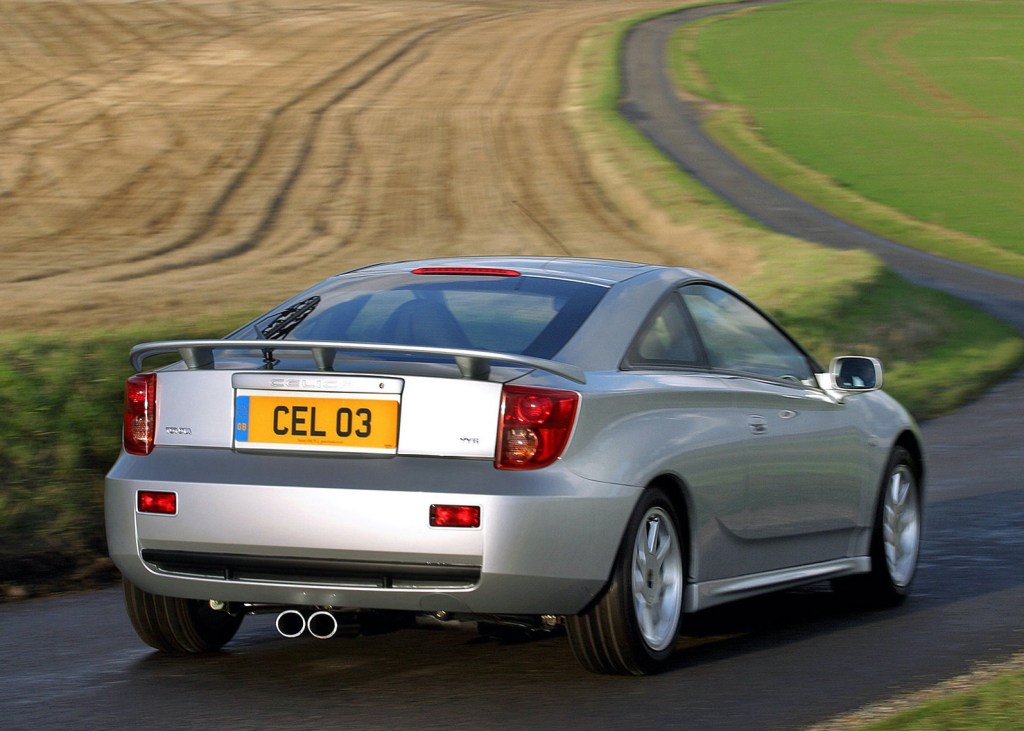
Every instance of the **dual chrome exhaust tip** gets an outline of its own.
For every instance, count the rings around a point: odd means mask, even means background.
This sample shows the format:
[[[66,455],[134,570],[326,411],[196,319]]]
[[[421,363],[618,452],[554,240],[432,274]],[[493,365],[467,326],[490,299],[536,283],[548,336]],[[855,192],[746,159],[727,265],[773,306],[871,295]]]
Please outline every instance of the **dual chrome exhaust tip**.
[[[307,632],[312,636],[318,639],[327,639],[332,637],[337,633],[339,626],[337,619],[333,613],[323,610],[315,611],[307,615],[296,609],[289,609],[281,612],[276,618],[275,625],[279,634],[287,638],[296,638]]]

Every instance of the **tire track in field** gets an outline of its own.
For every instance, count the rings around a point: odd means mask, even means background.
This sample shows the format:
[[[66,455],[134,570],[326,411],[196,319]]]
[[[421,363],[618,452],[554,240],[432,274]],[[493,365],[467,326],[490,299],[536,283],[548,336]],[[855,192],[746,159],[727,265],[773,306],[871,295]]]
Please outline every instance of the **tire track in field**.
[[[62,0],[51,4],[50,23],[88,15],[92,23],[107,25],[82,55],[50,66],[17,104],[22,111],[53,105],[24,120],[16,146],[0,138],[0,182],[10,156],[32,151],[48,185],[21,181],[10,198],[0,198],[0,252],[11,265],[4,275],[8,306],[46,327],[180,317],[221,308],[266,306],[325,275],[375,260],[446,254],[493,253],[633,255],[647,244],[632,222],[599,191],[561,108],[567,67],[578,40],[595,24],[636,13],[641,5],[623,0],[584,6],[568,0],[524,3],[507,0],[357,0],[339,6],[308,0],[250,3],[168,1],[157,6],[133,2],[84,6],[62,14]],[[44,35],[59,36],[58,29],[36,27]],[[37,262],[39,250],[55,254]]]
[[[345,83],[345,76],[364,60],[383,52],[386,43],[376,47],[353,63],[340,69],[273,112],[248,162],[242,167],[205,216],[205,226],[156,253],[151,258],[158,259],[166,253],[180,254],[184,249],[193,248],[212,232],[220,214],[238,196],[243,195],[257,165],[268,156],[273,141],[282,137],[279,128],[285,115],[309,100],[311,96],[329,86],[342,86],[341,90],[308,112],[297,151],[285,170],[283,178],[249,234],[228,247],[215,251],[205,250],[191,257],[168,263],[158,261],[148,262],[145,268],[124,272],[108,280],[114,282],[126,281],[154,274],[165,274],[175,270],[213,264],[245,254],[256,248],[275,224],[281,211],[309,159],[317,130],[327,110],[397,63],[421,42],[441,29],[444,23],[433,24],[402,43],[355,80]]]
[[[4,95],[4,106],[10,108],[12,100],[40,95],[47,103],[32,105],[28,112],[9,120],[0,130],[6,138],[16,140],[27,133],[36,138],[33,142],[23,141],[17,161],[7,166],[10,174],[0,178],[7,197],[32,187],[33,174],[50,170],[53,148],[67,145],[83,130],[116,123],[117,116],[111,117],[109,108],[99,108],[90,116],[82,117],[73,111],[77,108],[94,108],[89,100],[109,87],[120,84],[150,64],[157,47],[138,34],[125,33],[126,23],[110,21],[110,15],[94,5],[75,5],[57,18],[51,3],[44,6],[31,3],[12,8],[4,5],[4,17],[18,27],[27,25],[41,47],[73,47],[77,36],[92,39],[93,52],[65,53],[45,64],[39,53],[34,61],[42,67],[73,68],[70,73],[53,74],[51,78],[13,95]],[[88,205],[77,205],[64,225],[49,214],[33,227],[36,234],[21,239],[13,248],[34,251],[52,239],[71,234],[90,214]],[[13,281],[36,281],[67,271],[66,258],[57,258],[55,263],[21,276],[14,274]],[[76,198],[74,191],[62,191],[44,178],[51,195]],[[154,165],[143,161],[139,171],[118,189],[122,190]],[[58,40],[49,43],[38,39],[47,33]],[[53,85],[69,89],[69,93],[54,93]],[[96,76],[102,71],[105,75],[98,86]],[[70,119],[61,119],[67,113],[76,114]],[[142,26],[151,25],[147,16]],[[108,137],[116,137],[116,132],[108,132]],[[75,162],[65,155],[65,163]]]
[[[468,50],[490,38],[488,34],[505,28],[515,14],[506,11],[481,17],[452,29],[452,34],[431,44],[402,75],[389,82],[386,94],[406,100],[401,109],[375,109],[375,99],[366,93],[350,114],[352,134],[363,139],[375,130],[373,125],[383,125],[406,141],[398,149],[415,150],[418,139],[433,139],[434,145],[422,147],[423,155],[395,155],[395,163],[388,166],[389,179],[384,188],[417,191],[420,199],[396,219],[386,213],[389,201],[378,196],[364,196],[357,209],[362,212],[358,229],[340,245],[339,250],[367,248],[361,242],[414,235],[431,237],[433,254],[455,254],[461,240],[472,236],[466,229],[484,208],[465,203],[465,191],[480,192],[485,186],[464,183],[466,162],[460,158],[467,147],[474,151],[473,167],[487,166],[491,174],[484,177],[496,181],[501,179],[500,166],[488,165],[493,161],[475,130],[465,128],[479,117],[479,110],[492,107],[511,70],[503,46],[487,45],[488,51],[472,75],[450,75],[445,49],[452,46]],[[486,96],[482,101],[475,100],[481,89]]]
[[[345,179],[345,173],[331,175],[330,166],[337,171],[347,171],[352,161],[342,152],[329,167],[322,163],[314,153],[318,149],[329,153],[336,136],[329,133],[332,124],[338,124],[342,119],[358,117],[362,108],[356,106],[353,97],[361,95],[374,99],[387,98],[395,84],[415,65],[423,52],[422,47],[431,43],[450,26],[458,26],[470,21],[465,18],[452,18],[447,23],[424,29],[379,65],[339,90],[309,113],[312,121],[304,139],[302,153],[293,166],[275,201],[275,209],[269,212],[259,229],[252,235],[249,247],[238,255],[259,260],[276,253],[287,254],[283,264],[272,267],[270,271],[283,271],[292,267],[296,260],[307,261],[328,255],[343,247],[344,243],[323,248],[316,240],[325,238],[316,229],[326,230],[325,218],[321,217],[319,224],[296,220],[289,200],[304,194],[313,201],[312,214],[317,216],[328,199],[331,186],[324,188],[321,182],[325,177],[339,182]],[[353,134],[340,136],[348,139],[341,147],[350,154],[360,146]],[[287,228],[293,222],[298,230],[289,232]],[[276,235],[283,228],[285,233]]]
[[[236,257],[254,250],[276,222],[279,213],[298,178],[302,175],[304,166],[309,157],[309,152],[314,144],[311,140],[315,132],[306,134],[302,150],[287,179],[255,232],[235,248],[217,256],[191,260],[170,266],[154,267],[153,272],[165,273],[176,268],[190,268],[216,263],[225,259]],[[316,120],[313,126],[319,127],[322,113],[327,113],[327,108],[338,103],[370,80],[364,79],[357,83],[349,86],[345,93],[332,99],[325,105],[314,110],[312,114]],[[449,224],[458,219],[458,214],[450,208],[442,205],[438,206],[441,216],[434,215],[433,219],[442,220]],[[390,87],[375,87],[375,93],[386,98]],[[399,56],[404,56],[408,49],[403,49],[397,56],[389,61],[397,61]],[[394,184],[394,188],[403,188],[401,184]],[[416,39],[416,44],[428,36]],[[415,218],[415,212],[411,211],[409,215]],[[383,69],[376,69],[373,73],[379,73]],[[294,254],[301,255],[301,252],[290,252]],[[144,275],[149,272],[140,272]]]
[[[133,64],[132,69],[109,80],[100,85],[58,101],[54,105],[61,105],[100,94],[112,87],[125,84],[127,79],[153,65],[153,59],[143,56],[147,51],[159,51],[164,55],[170,55],[173,60],[180,60],[182,55],[189,50],[195,50],[195,47],[209,42],[210,34],[180,53],[165,54],[156,44],[150,44],[150,48],[136,52],[132,55],[139,57],[139,62]],[[220,30],[214,38],[228,36],[228,32]],[[32,120],[24,119],[19,121],[28,127]],[[85,126],[91,123],[93,119],[86,119],[80,123]],[[113,60],[117,62],[122,61],[123,57]],[[176,38],[184,34],[175,34]]]
[[[1024,154],[1024,147],[1019,138],[1008,135],[1004,130],[1013,130],[1019,132],[1024,129],[1024,121],[1017,119],[996,115],[975,106],[946,89],[916,66],[901,50],[902,42],[924,29],[920,27],[907,27],[890,30],[882,45],[883,52],[914,92],[913,97],[926,100],[923,105],[926,109],[930,107],[944,116],[954,116],[965,115],[975,121],[984,125],[994,137],[1004,144],[1010,150],[1018,155]],[[894,85],[899,84],[899,80],[894,80]]]
[[[330,147],[331,140],[325,141],[323,131],[326,124],[336,123],[334,110],[341,105],[351,106],[353,97],[361,94],[371,96],[376,99],[387,99],[396,81],[414,61],[413,52],[423,44],[427,43],[453,23],[458,24],[466,21],[461,18],[452,18],[444,22],[406,30],[403,37],[407,36],[414,30],[418,31],[415,36],[406,40],[385,59],[353,81],[344,85],[329,98],[312,110],[313,124],[306,138],[304,153],[300,162],[293,170],[287,188],[282,191],[282,196],[291,195],[294,188],[301,182],[310,198],[320,201],[312,210],[317,210],[322,204],[323,192],[315,190],[310,181],[300,181],[300,177],[319,178],[324,171],[322,166],[313,170],[306,170],[306,163],[314,146],[321,145]],[[350,152],[358,148],[358,142],[352,133],[343,147]],[[347,171],[350,161],[343,157],[334,161],[335,169]],[[264,225],[258,233],[264,239],[271,231],[271,225]],[[355,117],[360,111],[356,109],[347,114]],[[270,248],[281,248],[283,244],[279,243]],[[277,215],[268,224],[277,223]],[[301,248],[296,254],[302,256],[304,252]],[[335,175],[335,180],[340,180],[341,176]],[[311,246],[307,241],[304,248]]]
[[[223,217],[223,212],[238,195],[243,195],[246,182],[274,141],[287,135],[276,135],[275,125],[292,109],[309,100],[311,95],[334,83],[347,89],[346,94],[360,87],[367,79],[358,79],[354,82],[347,82],[343,74],[357,68],[359,64],[394,41],[403,38],[404,31],[392,35],[388,41],[377,46],[352,63],[345,64],[340,70],[311,86],[271,113],[271,123],[266,127],[249,160],[244,164],[203,216],[203,227],[148,254],[147,260],[165,256],[180,256],[181,250],[190,246],[205,248],[203,239]],[[301,171],[301,162],[286,179],[284,190],[273,199],[256,233],[230,250],[211,255],[208,249],[179,264],[170,264],[160,261],[146,267],[137,267],[114,277],[112,281],[122,281],[152,273],[164,273],[179,268],[189,268],[222,260],[252,249],[273,223],[289,188]],[[78,267],[75,272],[77,278],[90,269],[101,270],[106,269],[106,262],[100,262],[90,267]],[[396,57],[384,60],[385,67],[409,50],[400,48]],[[308,138],[299,158],[308,156],[310,145]],[[48,278],[55,273],[50,270],[42,273]],[[315,109],[313,115],[318,116],[325,110]]]
[[[448,35],[473,24],[482,17],[478,12],[467,16],[453,17],[444,23],[426,28],[402,48],[395,52],[390,59],[340,91],[313,111],[314,125],[307,139],[310,152],[317,145],[329,147],[331,142],[327,130],[330,123],[345,117],[357,119],[382,98],[387,99],[401,82],[420,65],[431,47],[444,42]],[[312,156],[304,155],[283,195],[292,196],[301,176],[305,178],[302,182],[306,189],[318,188],[323,175],[320,167],[310,170],[306,164]],[[451,226],[457,229],[459,213],[447,205],[443,186],[438,186],[436,217],[444,220]],[[288,248],[292,254],[302,256],[310,249],[315,256],[343,249],[344,244],[331,246],[325,253],[313,239],[311,232],[307,231],[306,240],[300,243],[296,249]],[[261,240],[269,235],[274,224],[280,224],[276,218],[259,232]],[[308,190],[319,199],[318,209],[325,199],[326,191]],[[436,168],[439,179],[446,179],[444,162]],[[284,244],[268,242],[267,251],[283,249]],[[346,167],[346,159],[339,159],[334,165],[341,168]],[[366,99],[362,104],[358,102],[359,97]]]
[[[271,113],[271,124],[264,128],[263,133],[257,141],[254,152],[249,159],[226,184],[220,196],[214,199],[212,206],[205,211],[201,219],[203,225],[184,237],[180,237],[147,253],[147,260],[179,253],[182,249],[201,241],[202,236],[208,233],[216,222],[218,216],[244,184],[246,178],[258,164],[261,157],[265,156],[273,134],[272,126],[276,119],[333,79],[329,76],[307,88]],[[79,267],[74,270],[76,276],[91,270],[106,270],[107,262],[99,262],[91,266]],[[131,276],[143,275],[147,272],[132,271],[114,281],[121,281]],[[168,268],[149,266],[150,271],[166,271]],[[175,154],[175,148],[171,145],[165,153],[169,156]],[[345,65],[339,73],[343,73],[348,70],[349,65]],[[115,80],[114,84],[123,82]]]
[[[137,43],[133,45],[124,42],[123,37],[104,32],[112,40],[97,58],[85,60],[79,57],[69,58],[70,72],[50,74],[48,78],[18,93],[4,95],[5,105],[22,98],[32,98],[53,85],[66,86],[72,89],[72,93],[0,124],[0,135],[13,129],[31,124],[36,116],[68,102],[82,99],[106,86],[116,84],[151,63],[153,54],[168,55],[181,60],[188,51],[166,50],[175,48],[169,41],[192,37],[197,29],[183,30],[158,44],[143,34],[133,30],[133,26],[117,19],[111,13],[91,5],[76,7],[73,12],[81,13],[85,6],[104,16],[109,22],[125,29]],[[6,31],[27,25],[64,26],[66,19],[61,18],[59,23],[45,23],[38,13],[26,18],[24,14],[10,10],[3,11],[0,5]],[[45,51],[36,55],[35,62],[23,64],[31,71],[31,76],[38,76],[37,67],[52,67],[54,58],[58,60],[68,54],[53,54]],[[207,34],[198,43],[228,35],[225,30],[210,34],[204,27],[199,27],[199,32]],[[103,75],[102,86],[89,82],[88,77],[99,73]],[[62,49],[70,33],[64,31],[58,44]],[[106,29],[103,23],[88,22],[89,28]],[[73,39],[81,34],[82,28],[77,26],[69,36]],[[124,70],[110,78],[110,70],[126,66]],[[114,51],[123,46],[127,48],[123,51]],[[149,22],[139,22],[144,28]],[[160,17],[170,17],[162,12]],[[35,8],[34,4],[24,6]]]
[[[973,105],[951,92],[921,70],[901,51],[901,45],[911,37],[927,29],[917,22],[891,27],[872,27],[854,41],[854,50],[859,61],[872,70],[879,79],[902,98],[926,112],[935,113],[945,116],[964,116],[985,123],[1000,140],[1018,152],[1024,151],[1019,141],[1000,132],[998,127],[1020,130],[1024,129],[1024,121],[994,114]],[[872,52],[872,45],[878,45],[882,59]],[[935,23],[942,21],[936,18]]]
[[[4,19],[14,19],[14,28],[28,28],[21,38],[31,37],[33,49],[28,49],[16,38],[4,41],[5,49],[8,42],[15,43],[11,51],[21,51],[39,65],[60,68],[75,64],[95,67],[100,64],[95,54],[106,49],[119,47],[116,35],[106,29],[105,24],[92,23],[87,11],[77,5],[58,22],[47,21],[55,15],[52,5],[33,3],[13,8],[8,4],[3,7]],[[5,139],[20,141],[20,152],[8,158],[1,172],[0,185],[3,197],[8,199],[32,186],[32,180],[40,174],[57,174],[46,160],[40,163],[41,152],[63,144],[79,129],[109,125],[109,121],[102,112],[92,116],[67,122],[49,134],[50,125],[31,124],[45,110],[55,109],[85,98],[88,93],[75,90],[20,117],[16,117],[1,130]],[[47,65],[44,58],[52,47],[73,49],[57,54]],[[82,35],[94,41],[89,52],[75,38],[84,28]],[[39,230],[48,234],[54,233],[50,221],[39,220]],[[15,247],[35,249],[31,238],[21,240]],[[4,106],[10,109],[12,94],[4,94]],[[44,88],[52,81],[33,86],[28,90]],[[0,208],[9,208],[8,201],[0,200]],[[66,159],[68,165],[77,164],[73,156]],[[61,74],[59,80],[67,80],[71,75]],[[43,49],[41,53],[32,53],[35,48]],[[22,97],[27,95],[23,92],[13,97]]]
[[[592,238],[615,239],[619,255],[630,245],[628,226],[612,212],[601,209],[601,215],[618,222],[610,231],[606,220],[594,217],[593,197],[575,172],[557,164],[567,149],[575,149],[574,138],[565,125],[558,105],[565,78],[550,70],[564,69],[583,25],[577,17],[556,17],[553,12],[544,24],[525,17],[521,22],[529,25],[530,31],[519,32],[519,19],[508,20],[495,35],[486,35],[481,23],[459,34],[477,33],[476,42],[489,48],[488,58],[501,60],[481,66],[470,85],[453,87],[452,94],[466,94],[449,112],[438,115],[461,133],[460,157],[446,183],[457,206],[466,211],[467,228],[461,241],[442,240],[431,251],[443,254],[466,253],[467,240],[478,251],[501,253],[592,252]],[[375,234],[382,238],[400,239],[411,235],[400,226],[389,225],[385,217],[378,215]],[[438,73],[438,67],[426,63],[410,83]],[[445,41],[470,53],[472,45],[461,38]],[[411,106],[435,109],[429,99],[410,99]],[[588,232],[597,236],[580,236],[583,223]]]

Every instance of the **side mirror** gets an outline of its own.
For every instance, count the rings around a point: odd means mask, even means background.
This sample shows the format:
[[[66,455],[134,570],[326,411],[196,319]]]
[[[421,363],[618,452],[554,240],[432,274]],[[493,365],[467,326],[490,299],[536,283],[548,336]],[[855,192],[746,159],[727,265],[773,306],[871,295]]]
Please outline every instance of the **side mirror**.
[[[831,362],[829,370],[830,379],[834,388],[841,391],[864,392],[880,389],[883,381],[883,371],[881,362],[876,358],[860,356],[841,356],[834,358]]]

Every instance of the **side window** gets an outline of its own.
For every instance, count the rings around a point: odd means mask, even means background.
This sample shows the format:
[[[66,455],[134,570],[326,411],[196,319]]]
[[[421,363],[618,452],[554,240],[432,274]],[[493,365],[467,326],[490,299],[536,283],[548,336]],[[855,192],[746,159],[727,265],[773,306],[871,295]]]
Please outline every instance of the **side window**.
[[[730,293],[709,285],[691,285],[681,289],[683,299],[694,321],[712,368],[777,379],[804,381],[812,378],[811,367],[806,356],[773,324],[750,306]]]
[[[700,351],[693,332],[693,327],[678,297],[673,295],[664,302],[640,332],[634,343],[629,359],[633,364],[676,366],[702,365]]]

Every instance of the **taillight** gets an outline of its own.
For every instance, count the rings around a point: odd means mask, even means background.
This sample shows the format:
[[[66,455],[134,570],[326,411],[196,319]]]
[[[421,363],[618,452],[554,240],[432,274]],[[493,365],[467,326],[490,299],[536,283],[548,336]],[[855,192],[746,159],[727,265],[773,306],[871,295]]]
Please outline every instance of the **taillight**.
[[[578,393],[568,391],[505,385],[502,394],[502,420],[497,449],[495,463],[499,469],[536,469],[550,464],[559,457],[566,445],[572,429],[578,404]]]
[[[123,445],[128,453],[138,455],[148,455],[153,448],[155,430],[156,392],[156,374],[151,373],[133,375],[127,379],[125,391],[124,410]]]

